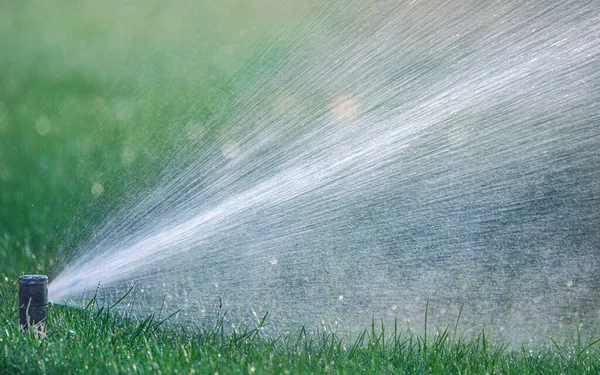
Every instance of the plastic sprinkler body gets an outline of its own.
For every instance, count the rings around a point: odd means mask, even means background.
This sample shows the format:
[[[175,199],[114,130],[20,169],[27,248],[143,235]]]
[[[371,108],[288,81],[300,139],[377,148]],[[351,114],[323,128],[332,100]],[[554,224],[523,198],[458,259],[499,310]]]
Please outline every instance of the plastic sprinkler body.
[[[19,310],[20,324],[24,332],[30,327],[35,327],[36,333],[45,332],[46,328],[48,293],[48,278],[44,275],[24,275],[19,277]]]

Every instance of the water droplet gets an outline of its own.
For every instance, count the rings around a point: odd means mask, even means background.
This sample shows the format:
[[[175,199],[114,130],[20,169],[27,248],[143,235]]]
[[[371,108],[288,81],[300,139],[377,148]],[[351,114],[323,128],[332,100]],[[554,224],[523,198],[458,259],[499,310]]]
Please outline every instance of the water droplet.
[[[50,132],[51,128],[51,121],[45,116],[41,116],[37,118],[35,127],[37,131],[40,135],[44,136]]]

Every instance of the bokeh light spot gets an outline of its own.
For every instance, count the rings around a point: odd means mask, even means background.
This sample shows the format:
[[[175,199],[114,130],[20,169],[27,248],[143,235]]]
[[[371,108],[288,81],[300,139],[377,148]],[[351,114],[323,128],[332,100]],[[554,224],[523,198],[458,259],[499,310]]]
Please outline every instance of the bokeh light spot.
[[[129,147],[125,147],[122,152],[121,159],[123,165],[128,166],[132,164],[135,160],[136,156],[135,152]]]
[[[40,135],[44,136],[48,134],[51,130],[51,121],[45,116],[41,116],[37,118],[35,126],[36,130]]]
[[[97,197],[103,194],[104,193],[104,189],[103,185],[97,182],[93,184],[91,191],[93,196]]]
[[[332,102],[332,112],[334,116],[337,120],[351,120],[356,118],[358,114],[358,110],[355,102],[351,96],[340,96],[335,98]]]
[[[227,142],[221,147],[221,151],[224,157],[228,159],[233,159],[239,156],[240,152],[240,148],[239,143],[235,142]]]

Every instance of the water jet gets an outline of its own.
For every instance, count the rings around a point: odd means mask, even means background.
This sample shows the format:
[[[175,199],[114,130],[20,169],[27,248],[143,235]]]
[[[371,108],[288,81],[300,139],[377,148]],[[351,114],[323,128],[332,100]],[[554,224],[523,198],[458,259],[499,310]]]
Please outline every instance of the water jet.
[[[442,327],[455,324],[458,308],[465,306],[460,322],[466,334],[478,332],[493,317],[499,332],[513,342],[572,333],[581,320],[597,320],[599,273],[600,172],[598,90],[600,45],[597,12],[581,2],[550,1],[543,4],[459,2],[376,2],[348,0],[320,6],[298,24],[273,30],[275,35],[232,75],[230,92],[218,106],[200,97],[198,105],[182,107],[148,126],[158,130],[166,121],[180,127],[170,146],[172,155],[145,169],[152,183],[131,183],[122,164],[115,164],[113,185],[125,193],[122,202],[111,210],[98,209],[96,225],[83,237],[62,246],[72,257],[49,286],[49,301],[79,307],[92,299],[110,307],[135,283],[137,292],[128,302],[114,307],[142,317],[181,310],[176,324],[211,325],[221,297],[232,326],[247,325],[268,311],[274,336],[301,326],[327,325],[350,333],[359,332],[376,318],[393,325],[396,319],[412,329],[418,329],[428,300],[428,325]],[[197,109],[205,105],[214,109],[207,114]]]
[[[37,327],[36,331],[41,332],[45,331],[47,315],[48,289],[48,279],[46,275],[24,275],[19,277],[19,320],[23,331],[27,331],[31,327]]]

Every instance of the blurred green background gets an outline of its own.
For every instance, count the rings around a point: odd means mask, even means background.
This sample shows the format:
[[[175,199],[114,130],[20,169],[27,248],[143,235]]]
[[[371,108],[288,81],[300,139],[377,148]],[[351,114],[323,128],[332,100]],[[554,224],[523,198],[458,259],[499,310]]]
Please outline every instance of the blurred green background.
[[[95,227],[133,191],[152,184],[179,137],[190,131],[190,125],[209,126],[200,133],[209,143],[218,131],[219,122],[207,121],[217,113],[222,105],[236,95],[234,87],[242,79],[251,80],[253,76],[240,73],[254,70],[254,64],[283,59],[285,38],[282,28],[291,28],[308,13],[306,7],[293,6],[292,1],[268,0],[247,2],[231,1],[205,1],[184,3],[163,1],[6,1],[0,2],[0,264],[3,275],[40,272],[55,275],[80,243],[91,235]]]

